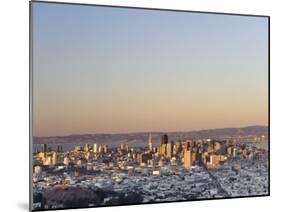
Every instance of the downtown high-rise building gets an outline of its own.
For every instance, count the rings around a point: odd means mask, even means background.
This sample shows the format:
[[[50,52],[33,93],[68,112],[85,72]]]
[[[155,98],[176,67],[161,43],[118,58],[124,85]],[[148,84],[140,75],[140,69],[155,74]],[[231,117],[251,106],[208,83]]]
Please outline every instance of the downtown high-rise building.
[[[57,153],[62,153],[63,152],[63,148],[62,145],[57,145],[57,151],[56,149]]]
[[[191,169],[192,163],[192,156],[191,151],[187,150],[184,152],[184,168],[185,168],[189,170]]]
[[[166,157],[167,151],[168,137],[169,136],[165,134],[161,136],[161,147],[160,145],[161,149],[161,155],[165,157]]]
[[[93,144],[93,151],[94,153],[98,153],[98,144],[94,143],[96,144]]]
[[[160,149],[161,155],[165,157],[166,157],[167,149],[167,144],[161,144]]]
[[[52,157],[52,164],[55,165],[57,164],[57,153],[55,152],[53,152]]]
[[[151,151],[152,153],[153,149],[153,145],[152,141],[151,134],[149,134],[148,143],[148,147],[149,151]]]
[[[89,144],[85,144],[84,149],[85,152],[88,152],[89,150]]]
[[[166,157],[170,159],[172,158],[173,154],[173,142],[169,143],[166,145]]]
[[[46,153],[47,151],[47,144],[42,144],[41,147],[41,152],[42,152]]]
[[[168,136],[169,135],[165,134],[161,136],[161,145],[164,144],[168,144]]]
[[[120,144],[120,148],[123,152],[124,151],[128,152],[129,150],[128,144],[122,143]]]
[[[47,148],[47,144],[42,144],[41,147],[41,151],[43,155],[42,158],[44,158],[44,161],[46,159],[48,150]]]

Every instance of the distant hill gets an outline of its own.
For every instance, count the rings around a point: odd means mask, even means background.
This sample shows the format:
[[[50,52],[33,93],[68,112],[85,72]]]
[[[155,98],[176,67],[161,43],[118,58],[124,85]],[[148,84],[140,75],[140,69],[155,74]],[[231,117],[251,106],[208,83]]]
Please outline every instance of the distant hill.
[[[118,145],[121,143],[127,143],[131,145],[140,145],[144,144],[148,141],[148,137],[149,133],[153,134],[152,135],[152,139],[154,143],[159,143],[161,135],[166,134],[169,136],[169,140],[187,139],[210,138],[221,138],[237,136],[247,136],[252,135],[259,136],[263,135],[268,136],[268,126],[247,126],[249,127],[235,128],[230,128],[210,129],[194,131],[185,132],[140,132],[136,133],[116,134],[89,134],[75,135],[63,136],[41,137],[34,137],[34,144],[50,143],[48,144],[57,143],[105,143],[111,145]]]
[[[268,135],[268,127],[266,126],[247,126],[249,127],[237,128],[227,128],[215,129],[211,129],[195,131],[187,132],[188,135],[192,137],[214,137],[231,136],[235,136],[239,135],[241,136],[254,135],[259,136],[264,135]]]

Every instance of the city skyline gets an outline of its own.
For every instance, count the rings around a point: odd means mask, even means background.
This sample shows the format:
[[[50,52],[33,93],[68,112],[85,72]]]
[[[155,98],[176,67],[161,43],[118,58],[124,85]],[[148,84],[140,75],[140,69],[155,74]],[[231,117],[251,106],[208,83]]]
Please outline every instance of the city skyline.
[[[180,12],[154,11],[138,9],[95,7],[34,3],[33,64],[33,89],[33,127],[34,136],[53,136],[92,133],[122,133],[164,131],[184,131],[257,125],[268,125],[268,96],[267,19],[262,17],[253,17]]]
[[[41,148],[36,148],[33,153],[34,165],[33,180],[34,196],[33,209],[51,209],[81,207],[95,207],[109,205],[144,203],[169,202],[183,200],[188,201],[198,199],[215,199],[236,197],[269,196],[268,167],[268,136],[253,135],[237,136],[230,139],[227,137],[219,139],[183,139],[172,141],[166,133],[157,138],[162,142],[153,145],[151,133],[143,140],[147,142],[145,146],[139,147],[123,142],[113,148],[104,143],[92,143],[76,144],[68,149],[64,144],[49,145],[45,143],[41,144]]]

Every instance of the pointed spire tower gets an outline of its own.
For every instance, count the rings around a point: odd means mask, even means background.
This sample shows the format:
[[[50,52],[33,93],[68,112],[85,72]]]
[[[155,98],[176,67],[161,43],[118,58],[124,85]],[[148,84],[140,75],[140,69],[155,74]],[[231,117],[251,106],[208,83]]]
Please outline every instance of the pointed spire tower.
[[[153,146],[152,141],[151,134],[149,134],[148,143],[148,147],[151,152],[153,150]]]

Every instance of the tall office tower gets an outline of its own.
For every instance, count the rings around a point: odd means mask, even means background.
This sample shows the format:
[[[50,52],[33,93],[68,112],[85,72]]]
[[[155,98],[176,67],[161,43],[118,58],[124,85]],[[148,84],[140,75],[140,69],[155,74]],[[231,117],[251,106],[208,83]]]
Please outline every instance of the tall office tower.
[[[103,153],[103,145],[99,145],[98,147],[98,151],[99,153]]]
[[[46,153],[47,151],[47,144],[42,144],[41,147],[41,152],[42,152]]]
[[[47,155],[47,144],[42,144],[41,147],[41,151],[43,154],[44,161],[46,159]]]
[[[167,144],[161,144],[161,154],[162,156],[166,156],[167,146]]]
[[[165,134],[161,136],[161,155],[166,156],[166,150],[168,142],[168,135]]]
[[[96,144],[93,144],[93,152],[96,153],[98,152],[98,144],[94,143]]]
[[[170,159],[172,158],[173,154],[173,142],[169,143],[166,145],[166,157]]]
[[[179,147],[178,143],[175,143],[173,146],[173,155],[177,155],[177,152]]]
[[[128,144],[121,143],[120,145],[120,149],[123,151],[124,151],[128,152],[129,148],[128,149]]]
[[[85,152],[88,152],[89,150],[89,144],[85,144],[84,149]]]
[[[153,151],[153,146],[152,141],[151,134],[149,134],[148,145],[149,150],[152,151]]]
[[[57,161],[57,153],[55,152],[53,152],[52,157],[52,164],[55,165],[56,165]]]
[[[103,145],[103,151],[104,153],[108,153],[108,145]]]
[[[179,140],[175,143],[174,147],[174,151],[173,149],[174,153],[173,151],[174,155],[178,155],[182,150],[182,145],[180,140]]]
[[[55,152],[59,153],[63,152],[63,150],[62,145],[57,145],[57,151]]]
[[[164,144],[168,144],[168,136],[169,135],[165,134],[161,136],[161,145]]]
[[[185,168],[189,170],[191,169],[192,161],[191,155],[191,151],[187,151],[187,149],[184,153],[184,168]]]

